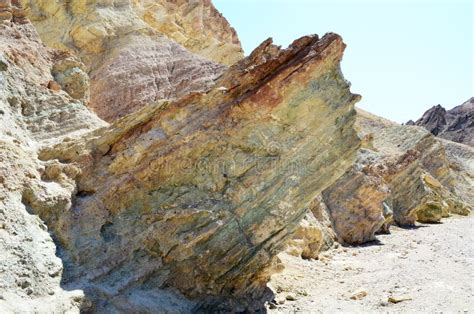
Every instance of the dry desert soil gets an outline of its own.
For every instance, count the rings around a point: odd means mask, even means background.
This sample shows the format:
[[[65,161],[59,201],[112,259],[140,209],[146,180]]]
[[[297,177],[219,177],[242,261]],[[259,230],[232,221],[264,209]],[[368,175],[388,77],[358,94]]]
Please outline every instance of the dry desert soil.
[[[275,294],[275,303],[267,306],[269,313],[329,313],[342,312],[401,313],[412,312],[474,313],[474,215],[467,217],[455,216],[444,220],[439,224],[419,224],[413,229],[403,229],[393,226],[389,235],[379,235],[377,242],[357,247],[340,247],[322,254],[321,260],[305,260],[284,253],[280,257],[286,266],[284,271],[273,276],[269,285]]]

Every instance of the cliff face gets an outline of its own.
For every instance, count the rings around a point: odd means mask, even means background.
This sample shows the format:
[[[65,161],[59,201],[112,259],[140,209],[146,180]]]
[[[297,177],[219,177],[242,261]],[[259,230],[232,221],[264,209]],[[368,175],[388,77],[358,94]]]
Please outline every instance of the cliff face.
[[[134,1],[133,7],[138,16],[154,29],[180,44],[189,50],[210,60],[230,66],[243,58],[243,53],[237,33],[229,24],[219,11],[215,8],[210,0],[189,1],[185,0],[172,1],[168,0],[150,0],[146,1]]]
[[[44,207],[59,208],[61,204],[70,204],[70,195],[73,189],[71,185],[62,187],[48,178],[54,172],[55,162],[44,162],[37,159],[37,148],[57,143],[107,125],[88,110],[84,103],[88,96],[88,77],[82,70],[83,65],[76,57],[46,48],[41,42],[34,28],[24,17],[24,13],[16,2],[0,1],[0,13],[3,20],[0,24],[0,252],[0,311],[5,312],[23,311],[27,312],[34,311],[44,312],[77,310],[84,299],[83,291],[67,291],[60,286],[62,262],[55,254],[56,247],[46,225],[35,215],[30,207],[26,206],[25,201],[31,189],[36,189]],[[62,165],[63,170],[73,176],[78,173],[66,165]],[[67,83],[72,80],[74,84]]]
[[[474,97],[468,100],[461,105],[447,111],[440,105],[435,106],[425,112],[421,118],[415,122],[410,122],[407,124],[411,124],[421,126],[425,128],[433,134],[442,138],[468,145],[472,147],[474,146]]]
[[[209,1],[188,2],[184,1],[133,1],[129,0],[115,1],[23,1],[29,16],[47,45],[77,54],[85,64],[91,79],[91,97],[89,106],[103,119],[112,121],[136,110],[152,102],[165,99],[175,99],[194,91],[204,91],[214,84],[214,80],[225,71],[225,66],[202,57],[230,64],[243,57],[239,42],[234,31],[212,5]],[[189,51],[172,40],[185,46]]]

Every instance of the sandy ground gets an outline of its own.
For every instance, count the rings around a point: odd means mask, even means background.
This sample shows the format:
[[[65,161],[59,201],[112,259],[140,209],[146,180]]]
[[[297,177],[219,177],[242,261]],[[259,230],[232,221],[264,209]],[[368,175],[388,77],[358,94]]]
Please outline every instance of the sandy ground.
[[[422,312],[474,313],[474,216],[468,217],[453,217],[444,220],[442,224],[427,225],[422,223],[416,229],[404,229],[392,227],[392,234],[378,236],[379,243],[358,247],[340,247],[324,254],[321,260],[305,260],[285,254],[280,256],[287,267],[283,272],[273,276],[269,285],[275,293],[275,300],[278,305],[267,306],[269,312],[289,313],[298,312],[306,313],[363,312],[407,313]],[[407,299],[398,303],[388,302],[390,296],[396,300]],[[360,299],[353,300],[351,297],[358,294]]]

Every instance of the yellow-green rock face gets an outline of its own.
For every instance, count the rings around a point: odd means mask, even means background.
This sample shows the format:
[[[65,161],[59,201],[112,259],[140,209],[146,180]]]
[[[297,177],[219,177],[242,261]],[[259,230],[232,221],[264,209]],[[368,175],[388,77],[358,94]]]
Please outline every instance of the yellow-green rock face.
[[[209,92],[202,94],[192,94],[175,102],[149,106],[116,122],[102,135],[88,143],[78,142],[43,151],[42,158],[56,158],[83,163],[75,204],[70,212],[61,214],[53,229],[59,240],[67,250],[73,270],[69,275],[72,281],[87,276],[91,283],[119,292],[143,280],[152,281],[157,287],[173,286],[189,297],[204,300],[204,304],[229,301],[236,308],[254,308],[253,299],[260,294],[270,274],[274,256],[279,252],[307,212],[311,201],[326,187],[339,177],[353,163],[359,140],[353,128],[355,113],[353,106],[360,96],[351,94],[348,83],[343,79],[339,66],[344,46],[340,37],[334,34],[328,34],[321,39],[314,36],[301,38],[285,51],[266,41],[248,57],[229,69]],[[124,274],[110,282],[117,273]]]

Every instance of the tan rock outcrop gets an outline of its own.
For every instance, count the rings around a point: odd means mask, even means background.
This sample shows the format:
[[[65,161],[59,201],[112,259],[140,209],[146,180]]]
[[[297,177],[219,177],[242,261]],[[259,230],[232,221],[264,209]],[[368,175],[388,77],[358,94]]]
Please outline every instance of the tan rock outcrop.
[[[424,222],[435,222],[451,213],[467,213],[469,205],[464,202],[460,194],[455,191],[459,183],[451,169],[449,159],[454,158],[447,156],[445,149],[440,140],[436,138],[420,127],[408,126],[402,126],[374,116],[359,110],[357,126],[360,136],[371,136],[373,140],[371,145],[383,159],[385,166],[380,169],[379,173],[389,185],[391,192],[390,196],[393,206],[394,219],[398,223],[404,225],[411,225],[418,219]]]
[[[292,238],[288,241],[287,245],[286,252],[294,256],[299,256],[305,259],[317,259],[323,243],[323,228],[318,220],[314,216],[310,211],[300,223],[294,232]]]
[[[466,215],[472,210],[472,183],[473,173],[472,168],[473,155],[471,147],[438,139],[419,127],[402,126],[358,109],[356,125],[363,147],[359,152],[359,156],[352,168],[322,193],[322,201],[329,214],[333,229],[339,242],[349,244],[359,244],[374,240],[376,233],[388,233],[392,221],[405,226],[413,225],[417,220],[421,222],[438,222],[452,213]],[[291,243],[289,253],[296,252],[295,243],[304,243],[296,241]],[[302,244],[300,251],[307,248]],[[313,255],[320,253],[318,248]]]
[[[33,26],[21,18],[21,8],[13,0],[12,17],[7,23],[0,24],[0,253],[0,313],[19,312],[62,312],[77,311],[85,301],[83,291],[68,291],[61,286],[62,261],[55,255],[56,247],[46,225],[27,204],[29,198],[34,199],[35,205],[42,206],[44,211],[57,210],[66,210],[71,203],[71,196],[75,186],[70,178],[60,186],[60,177],[53,183],[47,176],[51,162],[43,162],[37,159],[37,148],[46,145],[54,144],[73,136],[77,136],[107,125],[88,110],[82,99],[74,99],[67,92],[60,89],[54,90],[48,88],[55,79],[51,73],[58,59],[58,52],[47,48],[41,42]],[[70,165],[63,165],[64,173],[68,173],[72,179],[78,170]],[[38,193],[29,193],[34,190]]]
[[[322,192],[322,197],[330,213],[334,228],[340,243],[355,244],[359,244],[371,241],[375,239],[375,234],[382,226],[385,222],[385,218],[383,212],[383,202],[388,196],[390,192],[389,187],[382,177],[371,171],[372,164],[377,157],[366,150],[360,150],[357,163],[330,187]]]
[[[34,1],[22,0],[28,9],[28,13],[43,39],[49,46],[76,53],[86,65],[91,79],[91,94],[90,107],[102,118],[108,121],[112,121],[153,102],[166,99],[175,99],[194,91],[206,91],[225,70],[225,66],[201,57],[204,56],[215,61],[231,64],[243,57],[242,51],[235,32],[209,1],[134,1],[130,0],[116,1],[52,1],[46,0]],[[200,56],[193,54],[172,40],[175,40]]]

